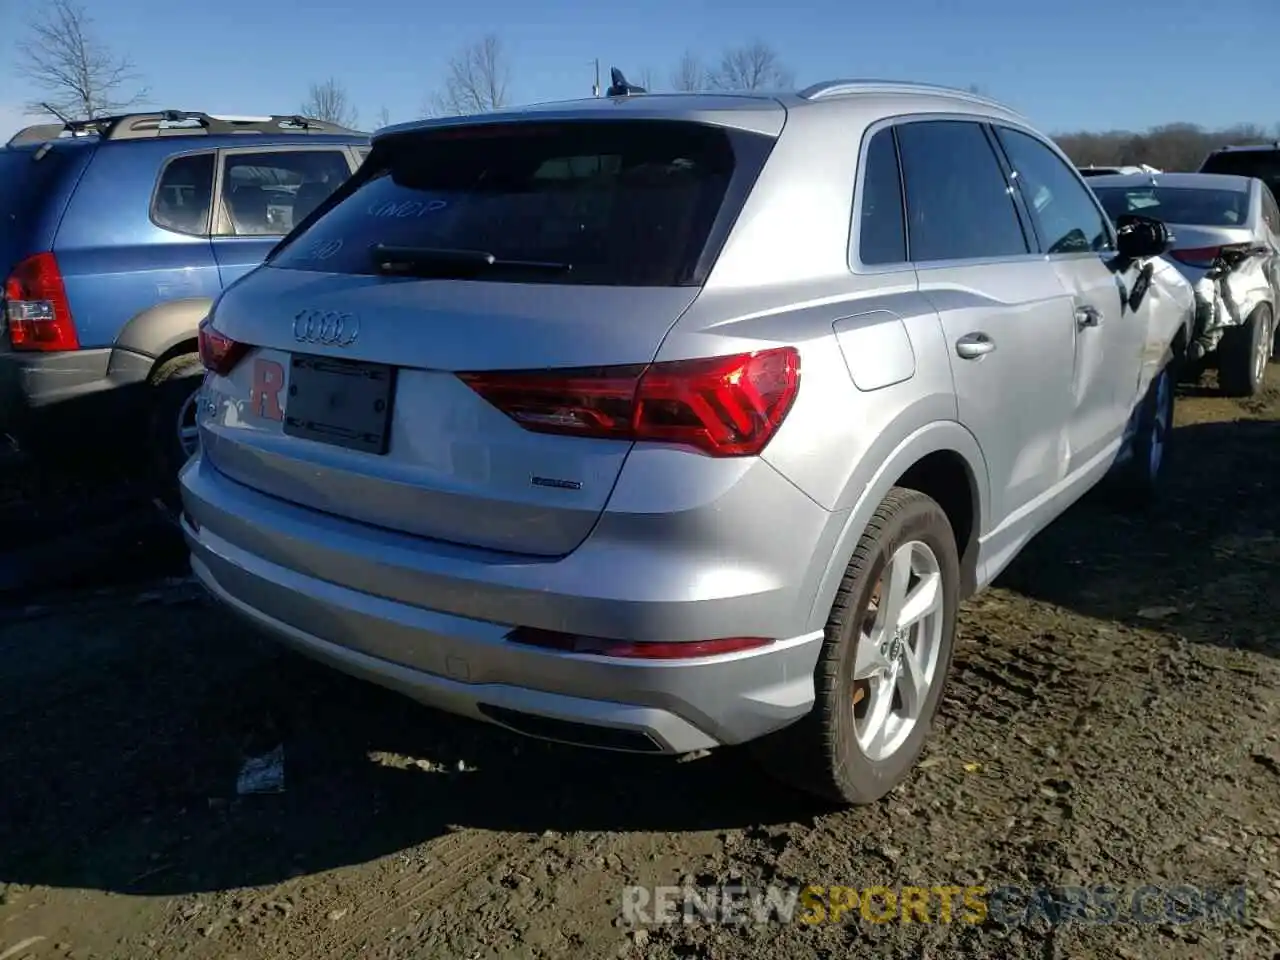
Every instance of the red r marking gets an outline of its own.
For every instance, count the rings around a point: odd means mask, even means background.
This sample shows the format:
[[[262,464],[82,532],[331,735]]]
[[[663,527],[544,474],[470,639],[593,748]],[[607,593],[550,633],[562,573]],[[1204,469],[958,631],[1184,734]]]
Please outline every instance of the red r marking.
[[[250,406],[256,416],[282,422],[284,414],[280,404],[279,395],[284,383],[284,370],[280,363],[258,358],[254,363],[253,374],[253,382],[250,394]]]

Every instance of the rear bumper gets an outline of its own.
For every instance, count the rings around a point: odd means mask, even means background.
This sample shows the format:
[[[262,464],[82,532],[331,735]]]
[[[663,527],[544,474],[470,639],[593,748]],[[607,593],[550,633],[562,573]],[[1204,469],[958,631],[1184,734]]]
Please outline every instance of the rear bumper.
[[[752,634],[716,630],[708,617],[719,607],[726,627],[734,626],[733,604],[752,610],[758,596],[708,598],[708,609],[687,602],[574,596],[583,566],[572,558],[543,562],[442,556],[447,548],[352,524],[275,501],[227,479],[197,456],[183,470],[184,528],[195,573],[210,592],[227,607],[287,645],[340,670],[403,693],[428,705],[537,736],[609,749],[674,753],[752,740],[802,717],[814,704],[813,674],[822,640],[821,631],[791,637],[750,652],[686,661],[638,662],[554,652],[510,643],[504,638],[515,625],[547,626],[550,612],[563,632],[618,636],[627,622],[671,625],[684,618],[690,630],[666,635],[669,640]],[[349,574],[359,569],[375,550],[384,573],[379,583],[351,584],[352,577],[316,576],[340,531]],[[423,579],[419,592],[469,612],[430,609],[395,595],[401,582],[433,561],[449,568],[449,576]],[[651,559],[628,557],[630,583],[643,584],[650,575],[644,564],[669,562],[656,550]],[[616,628],[607,633],[598,630],[602,610],[612,612]],[[535,600],[543,615],[537,624],[521,613],[532,610]]]
[[[1216,350],[1227,330],[1244,324],[1260,303],[1273,303],[1274,293],[1259,261],[1249,261],[1220,281],[1206,280],[1203,270],[1193,282],[1195,294],[1195,327],[1193,341],[1193,356],[1202,357]]]
[[[64,442],[89,437],[101,426],[118,427],[145,384],[153,362],[151,358],[126,350],[109,348],[47,353],[23,353],[0,348],[0,432],[12,434],[21,443],[54,433]]]

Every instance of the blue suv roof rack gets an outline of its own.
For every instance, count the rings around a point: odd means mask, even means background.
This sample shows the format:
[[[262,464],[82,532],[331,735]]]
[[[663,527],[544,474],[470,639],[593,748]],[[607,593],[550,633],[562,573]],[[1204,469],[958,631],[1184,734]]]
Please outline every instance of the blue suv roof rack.
[[[47,142],[68,134],[72,137],[96,136],[103,140],[124,140],[175,136],[247,134],[327,134],[350,135],[358,132],[329,122],[297,115],[275,115],[259,117],[228,117],[190,111],[165,110],[65,122],[36,124],[22,129],[8,141],[8,146]]]

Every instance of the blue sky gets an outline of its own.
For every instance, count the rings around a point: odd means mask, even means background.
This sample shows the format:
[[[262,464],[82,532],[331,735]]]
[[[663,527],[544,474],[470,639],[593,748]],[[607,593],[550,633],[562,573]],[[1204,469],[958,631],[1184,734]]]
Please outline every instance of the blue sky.
[[[115,51],[130,54],[149,81],[154,106],[250,114],[296,112],[311,82],[332,75],[346,86],[368,128],[385,106],[394,122],[413,118],[441,81],[450,55],[488,31],[499,33],[509,54],[514,102],[533,102],[590,95],[593,59],[623,68],[634,80],[647,68],[662,86],[686,48],[711,60],[725,47],[763,39],[774,47],[802,85],[829,77],[901,78],[961,86],[972,84],[1018,108],[1046,131],[1146,126],[1182,120],[1213,126],[1248,121],[1272,127],[1280,121],[1280,74],[1273,59],[1280,23],[1279,0],[1238,0],[1226,7],[1200,0],[1164,0],[1158,3],[1041,3],[1036,0],[817,0],[787,4],[714,0],[643,0],[631,3],[496,0],[452,6],[411,0],[276,2],[257,0],[81,0],[95,19],[94,29]],[[20,106],[37,93],[0,65],[0,138],[22,123]],[[38,0],[0,2],[0,38],[18,37]],[[0,63],[13,62],[6,49]]]

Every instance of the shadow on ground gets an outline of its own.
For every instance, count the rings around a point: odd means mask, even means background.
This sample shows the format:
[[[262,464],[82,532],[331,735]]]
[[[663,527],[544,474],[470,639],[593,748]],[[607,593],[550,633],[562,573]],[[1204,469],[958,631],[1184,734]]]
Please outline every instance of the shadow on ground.
[[[20,662],[20,649],[65,639],[40,635],[39,623],[8,627],[0,640],[0,874],[0,883],[91,888],[138,894],[175,894],[264,884],[399,853],[462,826],[509,832],[717,830],[786,822],[821,812],[808,798],[772,784],[738,751],[722,751],[690,762],[603,754],[518,738],[494,728],[437,713],[245,637],[236,622],[201,602],[179,608],[127,611],[132,621],[150,621],[125,638],[86,619],[73,651],[41,652],[39,665]],[[285,793],[237,798],[236,775],[244,759],[285,745]]]
[[[0,460],[0,607],[25,604],[34,593],[62,589],[91,589],[184,571],[187,554],[176,527],[155,504],[153,488],[137,460],[103,457],[95,461],[45,462],[3,456]]]
[[[1175,632],[1191,640],[1280,655],[1280,460],[1280,422],[1259,420],[1189,424],[1175,429],[1170,450],[1169,483],[1160,502],[1145,511],[1117,512],[1102,489],[1088,497],[1029,544],[996,585],[1093,617]]]

